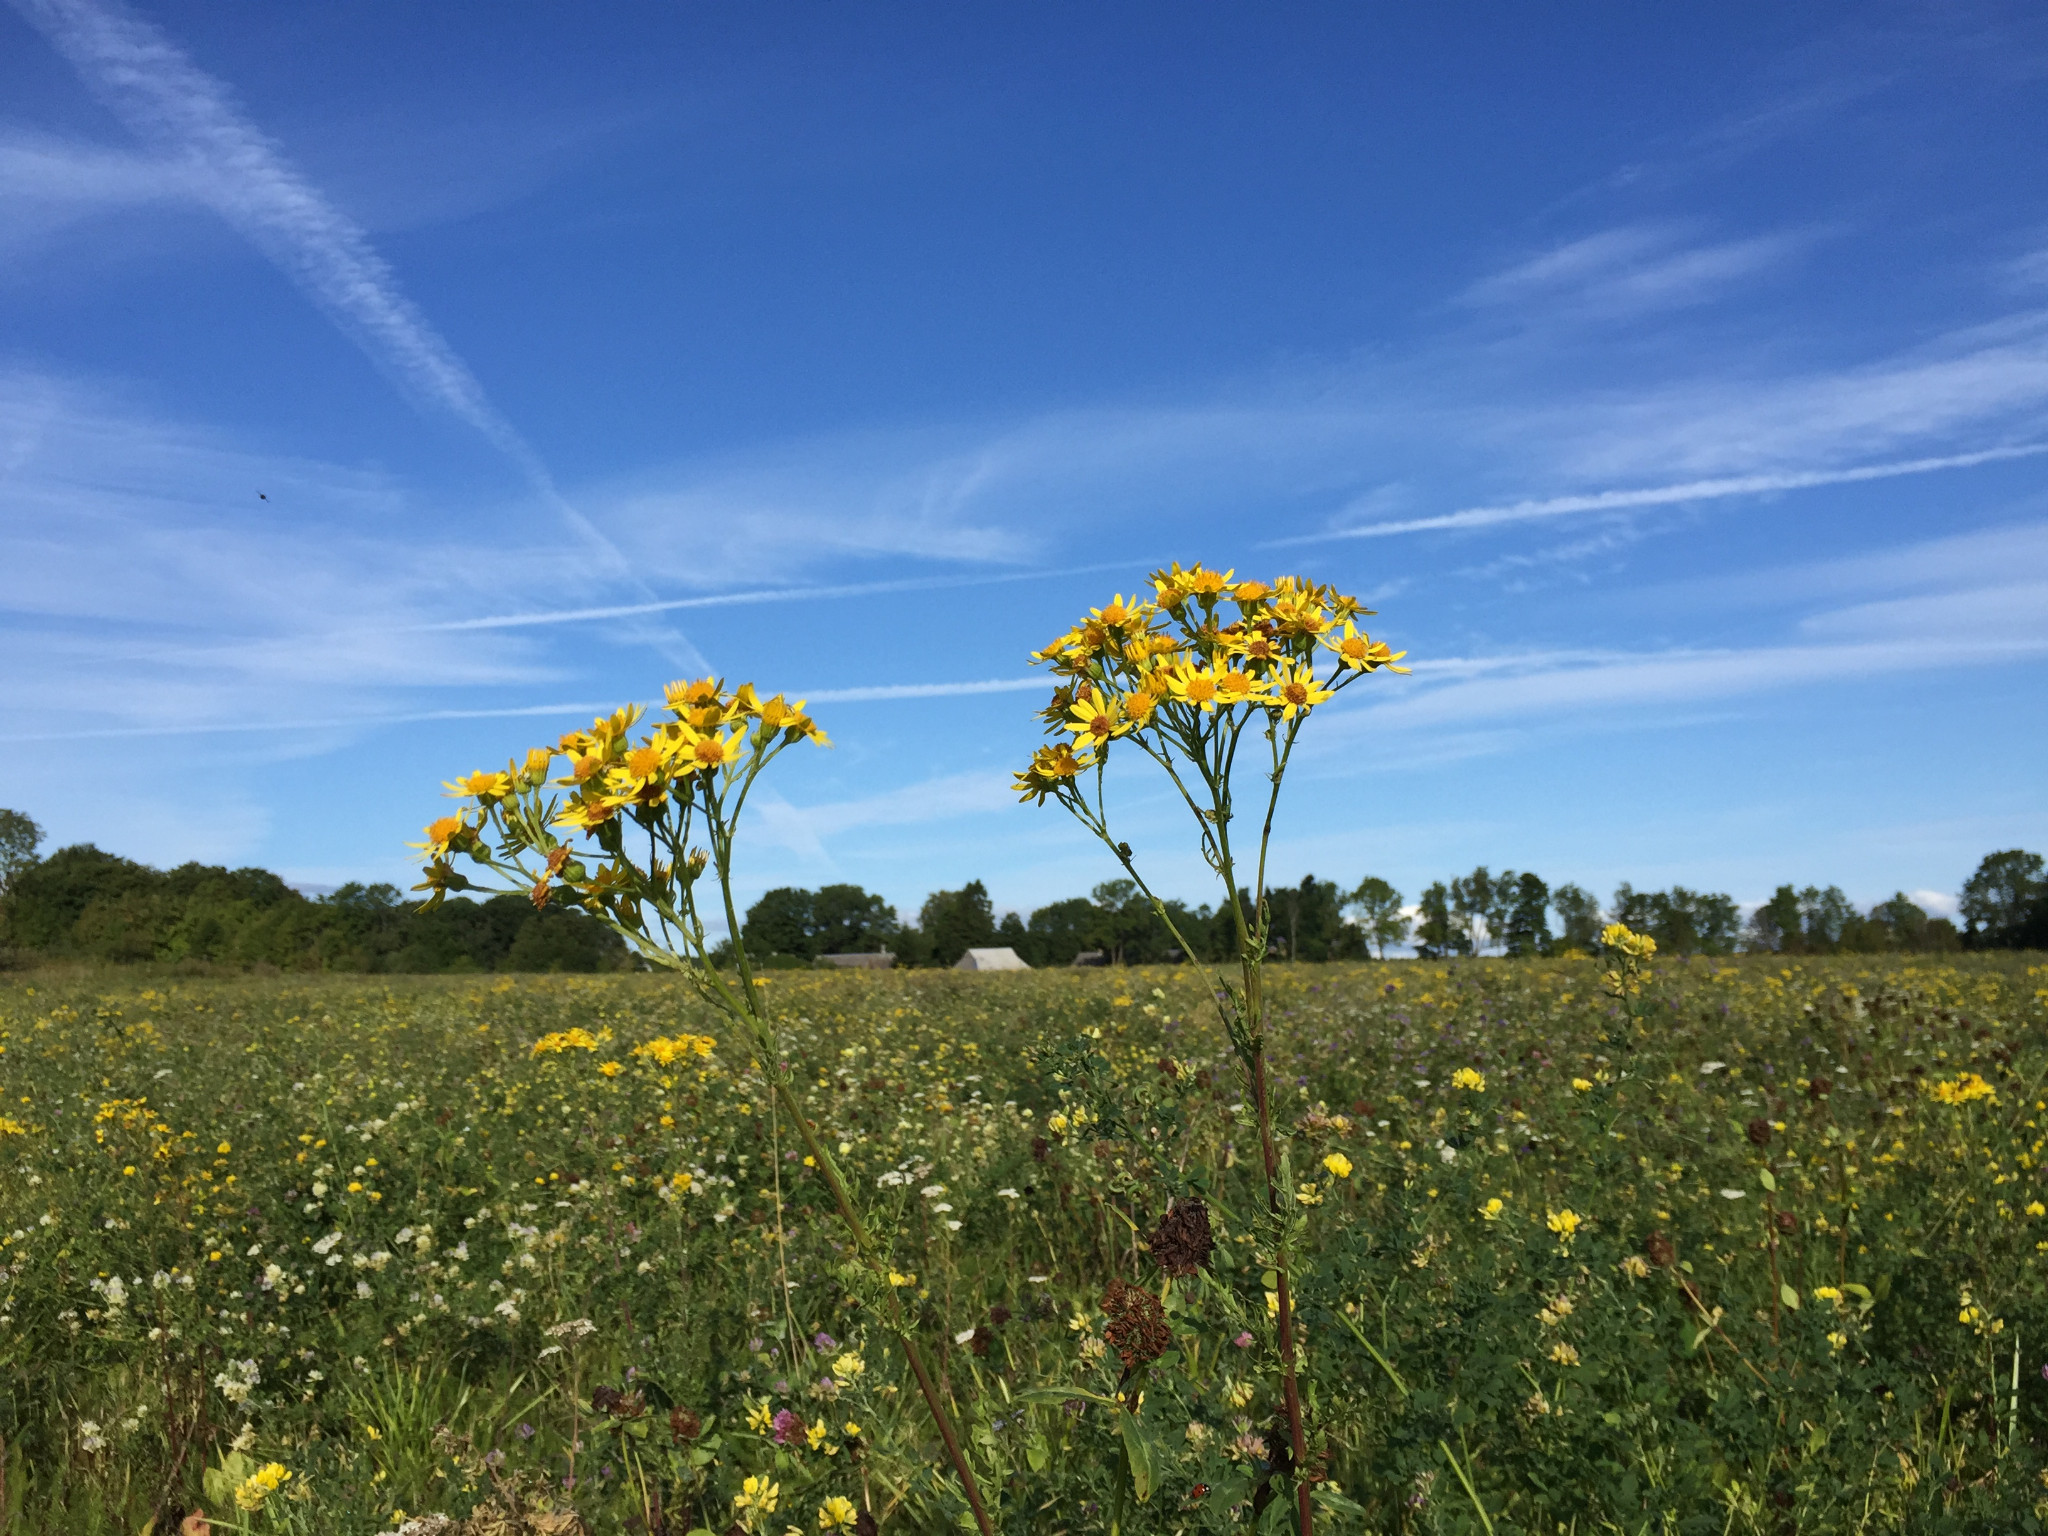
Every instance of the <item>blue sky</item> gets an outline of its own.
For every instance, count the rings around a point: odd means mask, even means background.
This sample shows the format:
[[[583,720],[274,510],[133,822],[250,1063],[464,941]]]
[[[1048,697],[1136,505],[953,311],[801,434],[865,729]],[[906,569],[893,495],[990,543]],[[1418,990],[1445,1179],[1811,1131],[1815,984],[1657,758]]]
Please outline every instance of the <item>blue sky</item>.
[[[837,747],[787,760],[752,835],[748,888],[854,880],[913,910],[928,890],[982,877],[1001,907],[1029,910],[1115,872],[1056,812],[1015,806],[1007,776],[1038,740],[1026,652],[1167,559],[1313,574],[1369,596],[1416,673],[1355,690],[1317,722],[1277,831],[1279,877],[1387,875],[1406,891],[1485,861],[1592,886],[1690,884],[1757,901],[1783,880],[1943,901],[1989,849],[2048,844],[2048,114],[2048,17],[2022,4],[1651,7],[669,5],[325,8],[18,0],[0,11],[0,682],[0,798],[72,840],[151,860],[266,864],[310,885],[409,877],[405,843],[439,807],[439,783],[706,668],[810,696]],[[1117,782],[1128,837],[1165,888],[1203,900],[1203,873],[1156,785]]]

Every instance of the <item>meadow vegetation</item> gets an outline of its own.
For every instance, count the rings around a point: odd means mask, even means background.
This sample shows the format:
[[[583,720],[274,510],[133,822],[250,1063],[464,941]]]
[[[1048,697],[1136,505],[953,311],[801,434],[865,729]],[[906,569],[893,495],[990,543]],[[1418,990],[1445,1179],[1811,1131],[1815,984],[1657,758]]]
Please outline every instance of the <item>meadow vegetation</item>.
[[[438,1515],[479,1530],[660,1529],[942,1529],[964,1512],[915,1391],[756,1061],[693,991],[666,977],[180,979],[45,973],[0,990],[0,1374],[6,1517],[19,1532],[131,1531],[204,1503],[219,1528],[363,1534]],[[1938,963],[1832,958],[1651,961],[1635,1024],[1589,960],[1268,967],[1276,1109],[1301,1142],[1300,1369],[1331,1520],[1374,1531],[2038,1529],[2043,1488],[2042,1088],[2048,969],[2007,953]],[[870,1202],[999,1526],[1021,1532],[1226,1529],[1246,1524],[1285,1429],[1260,1358],[1274,1350],[1271,1317],[1234,1299],[1258,1275],[1263,1185],[1211,987],[1191,967],[982,976],[927,972],[777,974],[769,984],[792,1051],[820,1064],[797,1094]],[[1214,1251],[1161,1227],[1169,1186],[1203,1191]],[[271,1463],[292,1475],[244,1512],[227,1495]]]

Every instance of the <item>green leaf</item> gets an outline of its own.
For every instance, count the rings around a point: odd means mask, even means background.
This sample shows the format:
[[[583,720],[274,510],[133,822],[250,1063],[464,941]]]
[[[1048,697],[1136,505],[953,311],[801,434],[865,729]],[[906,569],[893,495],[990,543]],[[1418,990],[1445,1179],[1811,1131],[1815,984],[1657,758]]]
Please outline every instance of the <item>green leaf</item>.
[[[1759,1182],[1765,1190],[1775,1193],[1777,1189],[1777,1181],[1769,1169],[1760,1170],[1758,1177]]]
[[[1780,1284],[1780,1299],[1787,1308],[1797,1311],[1800,1307],[1800,1296],[1796,1289],[1788,1284]]]
[[[1050,1450],[1047,1442],[1042,1434],[1033,1434],[1027,1442],[1026,1449],[1027,1462],[1034,1473],[1043,1473],[1050,1462]]]
[[[1136,1498],[1140,1504],[1148,1501],[1154,1486],[1154,1449],[1137,1415],[1119,1411],[1117,1418]]]

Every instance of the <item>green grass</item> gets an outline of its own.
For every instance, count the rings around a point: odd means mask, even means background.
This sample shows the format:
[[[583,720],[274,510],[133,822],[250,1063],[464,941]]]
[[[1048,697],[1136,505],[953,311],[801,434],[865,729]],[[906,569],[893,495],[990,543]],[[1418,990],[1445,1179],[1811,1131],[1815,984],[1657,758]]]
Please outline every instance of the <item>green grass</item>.
[[[201,1505],[233,1521],[204,1482],[235,1444],[294,1473],[248,1528],[369,1534],[407,1515],[574,1506],[594,1530],[727,1528],[748,1475],[777,1483],[775,1514],[738,1511],[777,1536],[841,1494],[892,1529],[939,1530],[961,1512],[914,1391],[837,1243],[838,1228],[743,1051],[660,1065],[636,1044],[719,1027],[678,985],[656,977],[164,980],[113,971],[19,974],[0,982],[0,1503],[10,1532],[139,1532],[152,1515]],[[1306,1368],[1333,1529],[1388,1531],[2039,1530],[2048,1326],[2040,1172],[2046,970],[2018,955],[1935,964],[1885,959],[1691,961],[1657,965],[1646,1029],[1632,1040],[1587,961],[1274,967],[1274,1074],[1307,1222]],[[1250,1522],[1275,1408],[1259,1252],[1267,1244],[1234,1066],[1198,971],[776,974],[770,986],[807,1101],[878,1208],[1005,1531],[1231,1529]],[[1143,1245],[1176,1178],[1205,1192],[1221,1238],[1207,1274],[1165,1288]],[[1116,1275],[1165,1291],[1173,1350],[1129,1381],[1102,1338],[1104,1287]],[[763,1407],[827,1429],[817,1449],[749,1428]],[[1060,1094],[1049,1061],[1092,1052],[1098,1092]],[[597,1046],[534,1055],[536,1040],[575,1028]],[[597,1387],[629,1395],[624,1414],[593,1405]]]

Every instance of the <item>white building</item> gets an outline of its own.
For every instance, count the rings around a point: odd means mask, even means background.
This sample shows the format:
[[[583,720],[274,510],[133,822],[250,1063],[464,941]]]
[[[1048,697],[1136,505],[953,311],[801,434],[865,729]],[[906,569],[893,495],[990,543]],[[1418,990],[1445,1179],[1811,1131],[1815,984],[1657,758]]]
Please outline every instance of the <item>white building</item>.
[[[1009,947],[993,948],[970,948],[956,964],[954,968],[971,971],[1018,971],[1032,969]]]

